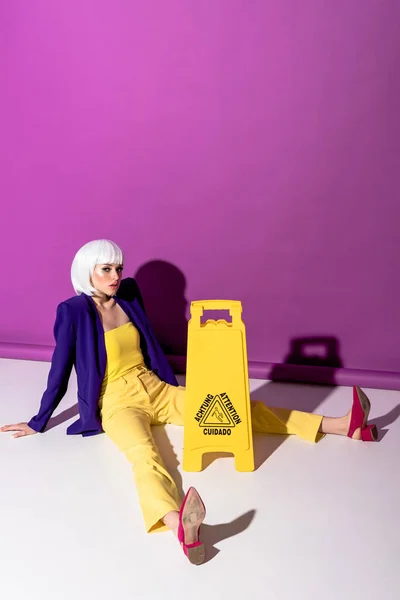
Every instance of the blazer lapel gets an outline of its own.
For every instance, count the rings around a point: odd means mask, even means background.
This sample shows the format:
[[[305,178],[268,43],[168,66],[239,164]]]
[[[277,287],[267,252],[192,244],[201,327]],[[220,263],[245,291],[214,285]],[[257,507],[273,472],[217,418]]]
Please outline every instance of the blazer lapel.
[[[91,316],[95,323],[96,330],[96,334],[94,342],[96,347],[97,352],[94,353],[96,363],[97,371],[102,381],[105,374],[106,368],[106,364],[107,360],[104,336],[104,329],[97,309],[94,301],[91,296],[87,296],[89,303],[91,311]]]

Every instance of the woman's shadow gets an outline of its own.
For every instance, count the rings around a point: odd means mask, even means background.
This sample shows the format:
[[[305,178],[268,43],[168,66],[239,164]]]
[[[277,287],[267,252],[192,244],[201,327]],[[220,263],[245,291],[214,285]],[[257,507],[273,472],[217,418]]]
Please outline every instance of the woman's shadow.
[[[186,279],[183,273],[174,265],[168,262],[160,260],[153,260],[141,266],[134,276],[142,296],[147,316],[165,353],[170,359],[174,367],[179,366],[177,372],[184,372],[187,347],[187,314],[188,303],[185,296],[186,288]]]

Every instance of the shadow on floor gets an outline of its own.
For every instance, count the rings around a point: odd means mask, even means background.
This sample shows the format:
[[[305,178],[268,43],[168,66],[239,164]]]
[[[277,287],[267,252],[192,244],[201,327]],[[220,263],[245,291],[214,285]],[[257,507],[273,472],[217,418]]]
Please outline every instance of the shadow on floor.
[[[266,406],[284,408],[314,413],[335,388],[335,371],[343,365],[340,353],[340,343],[336,337],[329,335],[294,337],[290,342],[289,351],[282,364],[276,365],[270,375],[271,382],[267,382],[251,394],[251,399],[262,401]],[[288,436],[254,434],[255,469],[258,469],[279,447],[286,440]],[[300,377],[302,365],[318,369],[324,368],[324,385],[308,384],[303,382],[301,386],[297,383],[287,383],[288,379],[296,378],[296,366],[300,367],[298,371]]]
[[[378,441],[382,440],[388,432],[387,426],[395,422],[400,416],[400,403],[390,411],[390,412],[377,418],[373,420],[377,427],[379,435]]]
[[[237,535],[246,530],[250,525],[255,517],[256,511],[252,509],[239,517],[228,523],[216,525],[211,525],[203,524],[201,530],[201,539],[204,543],[207,549],[206,558],[206,562],[213,559],[219,552],[215,545],[224,540]]]
[[[51,418],[50,419],[46,427],[45,431],[48,431],[79,415],[78,404],[75,404],[57,415]]]

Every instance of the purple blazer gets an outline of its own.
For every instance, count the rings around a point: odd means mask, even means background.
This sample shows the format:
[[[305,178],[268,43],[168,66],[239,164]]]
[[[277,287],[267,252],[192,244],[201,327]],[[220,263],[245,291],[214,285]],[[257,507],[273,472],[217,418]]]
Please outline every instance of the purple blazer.
[[[102,432],[98,403],[107,361],[103,326],[93,300],[90,296],[83,294],[69,299],[58,305],[54,331],[56,345],[53,355],[46,389],[42,397],[39,413],[28,422],[29,426],[40,433],[44,430],[52,414],[59,404],[66,392],[71,371],[74,365],[77,374],[79,419],[67,428],[67,434],[81,434],[85,436],[95,435]],[[140,344],[146,366],[157,374],[160,379],[177,387],[178,383],[146,316],[141,295],[135,279],[129,278],[122,280],[115,299],[138,330],[140,335]]]

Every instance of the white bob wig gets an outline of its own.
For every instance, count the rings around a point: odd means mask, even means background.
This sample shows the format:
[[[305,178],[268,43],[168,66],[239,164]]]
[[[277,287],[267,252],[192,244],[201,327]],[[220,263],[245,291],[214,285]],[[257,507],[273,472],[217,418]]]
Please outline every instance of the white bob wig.
[[[71,268],[71,276],[72,284],[77,295],[84,294],[91,296],[96,293],[96,289],[92,285],[91,280],[96,264],[114,264],[123,265],[124,259],[122,250],[113,241],[101,239],[92,241],[81,247],[76,254],[73,260]]]

